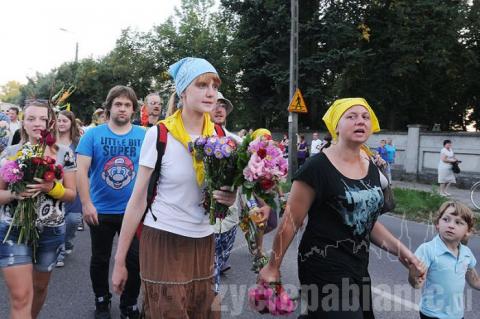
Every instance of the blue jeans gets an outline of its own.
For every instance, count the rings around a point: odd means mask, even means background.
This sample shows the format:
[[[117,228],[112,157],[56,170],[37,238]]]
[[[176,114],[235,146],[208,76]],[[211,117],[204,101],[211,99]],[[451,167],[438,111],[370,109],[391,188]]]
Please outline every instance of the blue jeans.
[[[387,162],[387,165],[385,171],[387,176],[386,176],[390,184],[392,183],[391,167],[392,164],[391,164]]]
[[[79,212],[70,212],[65,215],[65,223],[66,227],[65,236],[65,244],[58,257],[58,261],[63,261],[65,258],[65,250],[72,250],[74,246],[72,242],[72,241],[75,237],[75,235],[77,228],[81,221],[82,214]]]
[[[10,225],[0,221],[0,268],[8,267],[33,263],[36,271],[43,272],[51,272],[55,266],[59,254],[64,245],[65,231],[65,226],[47,227],[46,226],[38,228],[39,237],[38,246],[36,249],[35,262],[33,262],[33,250],[31,246],[17,243],[20,228],[13,226],[7,241],[3,243]]]

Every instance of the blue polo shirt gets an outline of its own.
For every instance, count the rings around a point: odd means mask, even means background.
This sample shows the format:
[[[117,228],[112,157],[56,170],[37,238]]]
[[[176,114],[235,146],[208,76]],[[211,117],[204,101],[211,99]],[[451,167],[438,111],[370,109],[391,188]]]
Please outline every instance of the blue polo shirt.
[[[442,240],[438,234],[430,241],[419,246],[414,254],[425,263],[427,268],[427,277],[423,288],[420,306],[420,310],[424,315],[441,319],[459,319],[463,318],[464,312],[464,299],[465,277],[466,273],[469,268],[474,268],[476,264],[476,260],[472,252],[467,246],[460,244],[458,257],[454,256]]]

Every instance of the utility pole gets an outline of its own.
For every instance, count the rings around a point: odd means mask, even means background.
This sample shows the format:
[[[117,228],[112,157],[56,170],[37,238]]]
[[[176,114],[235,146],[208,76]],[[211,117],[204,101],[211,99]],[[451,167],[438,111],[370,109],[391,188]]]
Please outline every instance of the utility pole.
[[[298,86],[298,7],[299,9],[298,0],[291,0],[291,28],[290,51],[290,65],[289,98],[289,103],[292,99]],[[288,176],[290,181],[297,168],[297,143],[298,121],[298,113],[289,112],[288,120],[289,126],[289,134],[288,132],[289,139],[288,152],[289,172]]]
[[[78,41],[76,41],[75,52],[75,63],[78,63],[78,57],[79,45]]]
[[[78,61],[79,43],[77,39],[76,33],[62,27],[59,27],[61,28],[57,28],[61,31],[72,34],[74,36],[75,40],[75,57],[74,62],[77,63]]]

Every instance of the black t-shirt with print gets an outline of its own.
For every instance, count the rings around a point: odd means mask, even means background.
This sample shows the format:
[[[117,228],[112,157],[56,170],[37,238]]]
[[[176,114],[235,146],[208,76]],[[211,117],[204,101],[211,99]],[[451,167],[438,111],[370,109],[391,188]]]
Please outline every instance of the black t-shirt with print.
[[[299,247],[298,263],[300,280],[301,284],[328,282],[341,283],[343,277],[359,281],[368,276],[368,266],[370,238],[370,233],[381,211],[383,204],[383,195],[380,183],[379,171],[374,164],[370,162],[367,175],[363,178],[358,180],[350,179],[341,174],[333,165],[324,153],[319,153],[308,160],[295,174],[293,180],[304,182],[315,190],[315,197],[308,213],[308,222]]]

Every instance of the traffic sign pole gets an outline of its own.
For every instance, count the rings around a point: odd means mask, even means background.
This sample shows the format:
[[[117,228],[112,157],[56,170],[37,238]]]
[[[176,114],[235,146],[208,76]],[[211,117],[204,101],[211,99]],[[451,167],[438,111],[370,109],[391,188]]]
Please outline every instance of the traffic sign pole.
[[[290,81],[289,100],[291,102],[298,87],[298,6],[298,0],[291,0],[291,29],[290,52]],[[289,171],[288,176],[290,181],[297,168],[297,144],[298,122],[298,114],[293,112],[289,112],[288,120],[289,128],[288,138],[289,136],[288,155]]]

